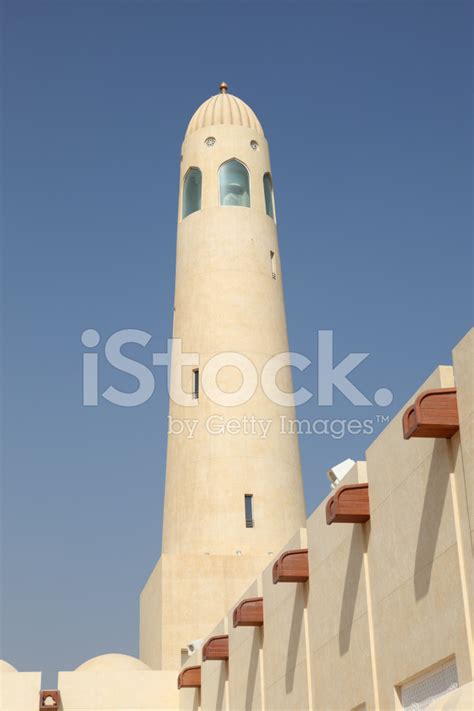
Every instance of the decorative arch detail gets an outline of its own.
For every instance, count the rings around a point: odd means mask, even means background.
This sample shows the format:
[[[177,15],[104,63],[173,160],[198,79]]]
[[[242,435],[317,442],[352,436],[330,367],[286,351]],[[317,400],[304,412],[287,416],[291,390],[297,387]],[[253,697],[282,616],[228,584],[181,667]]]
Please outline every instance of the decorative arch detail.
[[[191,167],[186,173],[183,184],[182,217],[184,218],[193,213],[201,209],[202,187],[202,174],[199,168],[195,167]]]
[[[250,207],[250,181],[248,169],[241,161],[234,158],[222,163],[219,169],[219,193],[221,206],[237,206]]]

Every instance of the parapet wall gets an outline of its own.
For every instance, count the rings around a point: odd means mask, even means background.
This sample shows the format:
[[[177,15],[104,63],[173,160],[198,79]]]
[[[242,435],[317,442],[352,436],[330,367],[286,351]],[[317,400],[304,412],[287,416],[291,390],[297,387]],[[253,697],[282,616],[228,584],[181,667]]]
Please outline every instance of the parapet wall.
[[[409,704],[416,697],[467,684],[473,679],[472,636],[472,541],[473,441],[472,357],[474,342],[472,330],[453,351],[453,367],[440,366],[406,405],[424,390],[456,387],[460,429],[451,437],[402,437],[402,410],[367,450],[366,462],[358,462],[344,479],[343,485],[368,482],[370,518],[366,523],[326,523],[326,500],[316,509],[303,529],[285,546],[285,550],[308,549],[308,582],[273,582],[273,561],[247,590],[241,599],[263,597],[264,626],[233,627],[233,609],[208,636],[228,634],[228,661],[202,660],[202,649],[194,653],[183,666],[201,666],[201,688],[180,688],[179,709],[238,711],[242,709],[348,711],[418,708]],[[419,678],[429,691],[420,691]]]

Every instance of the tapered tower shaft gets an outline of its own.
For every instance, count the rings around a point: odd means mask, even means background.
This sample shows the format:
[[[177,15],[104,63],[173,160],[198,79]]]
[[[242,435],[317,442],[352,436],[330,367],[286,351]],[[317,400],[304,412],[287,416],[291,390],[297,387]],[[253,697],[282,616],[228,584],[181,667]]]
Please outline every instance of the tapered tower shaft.
[[[191,121],[182,148],[173,337],[181,340],[182,351],[199,355],[199,363],[181,367],[178,357],[173,357],[173,381],[195,396],[185,405],[171,401],[163,537],[163,553],[228,554],[264,554],[278,549],[305,520],[305,513],[297,434],[282,434],[280,416],[294,417],[294,409],[274,403],[262,389],[262,369],[274,355],[288,351],[288,342],[268,142],[253,111],[223,86],[220,93],[203,104]],[[291,372],[283,367],[277,381],[282,390],[291,390]],[[257,380],[255,392],[242,402],[251,391],[254,376]],[[242,387],[242,397],[235,393]]]
[[[278,354],[288,352],[288,344],[268,145],[258,120],[249,106],[223,89],[203,104],[191,119],[182,148],[180,182],[173,337],[170,408],[162,555],[141,594],[140,656],[152,669],[177,669],[186,658],[189,643],[205,637],[299,527],[306,525],[297,436],[280,432],[280,417],[295,418],[291,398],[284,404],[268,392],[273,372],[264,366]],[[280,369],[276,381],[284,395],[292,390],[289,367]],[[183,367],[181,352],[188,358]]]

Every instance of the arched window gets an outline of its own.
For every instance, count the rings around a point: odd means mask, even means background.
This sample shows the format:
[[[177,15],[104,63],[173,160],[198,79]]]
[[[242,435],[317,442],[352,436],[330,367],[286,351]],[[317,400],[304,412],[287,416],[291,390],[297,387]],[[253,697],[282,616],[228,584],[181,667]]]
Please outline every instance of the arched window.
[[[201,209],[202,176],[201,171],[197,168],[190,168],[186,174],[184,179],[183,196],[182,217],[184,218],[190,214]]]
[[[219,170],[220,198],[220,204],[224,206],[241,206],[250,207],[250,199],[249,174],[246,167],[238,160],[233,159],[222,164]]]
[[[266,214],[274,220],[274,205],[273,194],[272,179],[270,173],[265,173],[263,178],[265,202]]]

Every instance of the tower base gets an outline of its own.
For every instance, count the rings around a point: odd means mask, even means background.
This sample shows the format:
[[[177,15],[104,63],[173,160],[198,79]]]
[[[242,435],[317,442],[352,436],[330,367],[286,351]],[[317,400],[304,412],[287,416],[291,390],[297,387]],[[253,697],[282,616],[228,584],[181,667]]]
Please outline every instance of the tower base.
[[[151,574],[141,594],[140,601],[140,658],[153,669],[178,669],[188,656],[187,647],[191,642],[205,638],[252,581],[271,560],[271,555],[251,556],[245,555],[177,555],[163,554]]]

